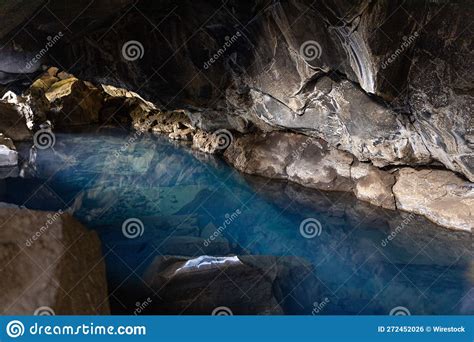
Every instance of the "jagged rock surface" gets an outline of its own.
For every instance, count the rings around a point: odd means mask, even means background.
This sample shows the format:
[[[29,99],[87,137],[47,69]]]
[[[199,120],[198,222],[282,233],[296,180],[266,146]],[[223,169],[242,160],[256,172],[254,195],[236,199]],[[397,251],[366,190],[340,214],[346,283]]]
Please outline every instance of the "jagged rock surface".
[[[473,43],[469,25],[474,9],[470,1],[393,1],[303,0],[276,2],[261,0],[250,6],[240,1],[217,2],[211,1],[139,1],[135,4],[128,0],[97,1],[90,5],[86,0],[77,1],[66,11],[59,0],[53,0],[43,9],[44,2],[36,1],[18,11],[8,0],[0,12],[0,20],[5,24],[0,33],[0,39],[4,44],[0,66],[2,83],[28,76],[40,63],[35,64],[29,74],[24,65],[50,36],[62,30],[64,22],[69,29],[41,61],[47,60],[49,55],[81,77],[134,90],[154,101],[172,109],[185,107],[194,113],[193,126],[209,130],[224,128],[244,132],[256,127],[265,130],[288,128],[327,140],[330,145],[349,152],[362,161],[371,161],[376,165],[424,165],[436,161],[474,181],[472,140],[473,84]],[[124,43],[137,37],[143,47],[138,60],[129,61],[121,54]],[[22,20],[36,9],[38,13],[27,25],[26,30],[36,37],[36,42],[24,32],[20,32],[12,43],[11,36],[22,30]],[[312,53],[303,48],[310,43],[313,49]],[[147,34],[156,30],[157,24],[161,34]]]

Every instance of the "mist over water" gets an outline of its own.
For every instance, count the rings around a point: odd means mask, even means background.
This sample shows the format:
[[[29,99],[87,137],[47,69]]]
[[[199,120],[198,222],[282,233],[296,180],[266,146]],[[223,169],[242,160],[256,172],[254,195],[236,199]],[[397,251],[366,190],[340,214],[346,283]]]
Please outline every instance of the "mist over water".
[[[474,283],[474,272],[470,238],[466,233],[448,231],[412,214],[391,211],[374,207],[356,200],[348,193],[325,193],[274,180],[242,175],[217,157],[206,155],[164,138],[145,134],[137,136],[132,133],[115,129],[103,129],[99,131],[56,134],[55,148],[38,152],[36,159],[36,176],[22,180],[11,178],[5,180],[1,201],[22,204],[29,208],[54,211],[70,209],[83,224],[99,233],[106,262],[112,313],[134,313],[139,306],[143,314],[181,313],[186,314],[209,314],[214,307],[228,303],[242,303],[233,313],[253,313],[250,308],[254,306],[265,308],[265,312],[291,314],[387,314],[396,307],[406,307],[411,314],[474,314],[473,301],[468,294]],[[186,275],[185,284],[173,279],[174,288],[187,289],[182,291],[154,287],[147,277],[155,257],[174,256],[194,259],[205,255],[229,259],[203,258],[187,264],[182,270],[200,271]],[[228,290],[204,286],[191,300],[185,294],[194,291],[193,282],[200,284],[216,263],[229,265]],[[261,275],[252,285],[247,271],[233,271],[232,266],[239,261]],[[313,231],[304,233],[300,224],[308,218],[318,223]],[[269,282],[269,286],[258,285],[264,280]],[[125,222],[134,224],[127,231]],[[24,145],[22,154],[26,155],[28,147]]]

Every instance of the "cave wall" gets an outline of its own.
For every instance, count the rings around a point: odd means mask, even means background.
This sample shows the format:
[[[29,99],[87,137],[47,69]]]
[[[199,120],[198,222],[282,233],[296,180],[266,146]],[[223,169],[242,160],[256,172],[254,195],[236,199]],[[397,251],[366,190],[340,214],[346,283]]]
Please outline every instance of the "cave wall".
[[[440,165],[462,174],[473,182],[473,49],[471,21],[474,7],[470,1],[351,1],[347,0],[239,1],[146,1],[114,0],[94,1],[80,0],[69,3],[62,1],[9,1],[0,6],[0,83],[7,85],[29,82],[43,63],[56,66],[92,81],[116,85],[134,90],[163,107],[187,109],[195,125],[206,130],[226,128],[244,133],[254,131],[290,130],[322,138],[332,146],[351,153],[361,161],[370,161],[377,167],[397,165]],[[131,61],[124,58],[122,47],[133,39],[142,45],[141,58]],[[30,60],[60,33],[61,37],[37,62]]]

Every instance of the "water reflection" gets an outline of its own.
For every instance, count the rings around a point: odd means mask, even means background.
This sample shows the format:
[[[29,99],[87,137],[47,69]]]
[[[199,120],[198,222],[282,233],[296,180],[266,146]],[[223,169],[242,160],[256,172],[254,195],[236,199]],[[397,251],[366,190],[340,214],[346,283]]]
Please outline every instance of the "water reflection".
[[[393,307],[404,306],[413,314],[474,314],[472,288],[474,283],[471,238],[468,234],[443,229],[418,216],[381,209],[356,200],[349,193],[325,193],[282,182],[257,177],[243,176],[215,157],[198,153],[164,138],[144,134],[131,141],[129,132],[108,129],[97,132],[57,134],[54,150],[37,151],[33,178],[7,178],[2,181],[1,201],[24,204],[29,208],[54,210],[70,208],[85,225],[99,233],[106,259],[111,303],[115,313],[136,313],[137,303],[148,303],[142,314],[180,313],[185,314],[209,314],[217,307],[224,306],[239,314],[388,314]],[[216,263],[197,272],[169,273],[203,255],[219,257],[238,255],[241,263]],[[299,225],[306,218],[316,218],[321,224],[321,234],[310,239],[300,235]],[[143,233],[133,239],[123,235],[123,221],[136,217],[143,225]],[[29,147],[24,145],[22,154],[28,159]]]

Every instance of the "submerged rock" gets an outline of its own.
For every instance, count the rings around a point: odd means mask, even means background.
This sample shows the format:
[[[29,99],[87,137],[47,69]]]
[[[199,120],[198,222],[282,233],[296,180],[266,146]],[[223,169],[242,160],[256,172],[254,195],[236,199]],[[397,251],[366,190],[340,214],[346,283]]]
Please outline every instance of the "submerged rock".
[[[3,206],[0,210],[0,217],[3,227],[0,233],[0,262],[2,269],[0,300],[2,315],[31,315],[38,309],[44,307],[52,309],[55,314],[70,315],[86,315],[109,314],[108,296],[105,275],[105,266],[101,254],[100,242],[96,234],[87,230],[77,221],[68,214],[61,211],[55,212],[43,212]]]
[[[295,257],[247,256],[236,256],[218,257],[205,255],[194,258],[187,258],[167,256],[157,256],[145,273],[144,279],[148,287],[155,292],[152,303],[153,309],[161,313],[207,314],[216,314],[215,309],[225,307],[228,314],[280,314],[284,313],[282,293],[281,288],[286,286],[290,283],[296,285],[312,270],[312,266],[303,259]]]

